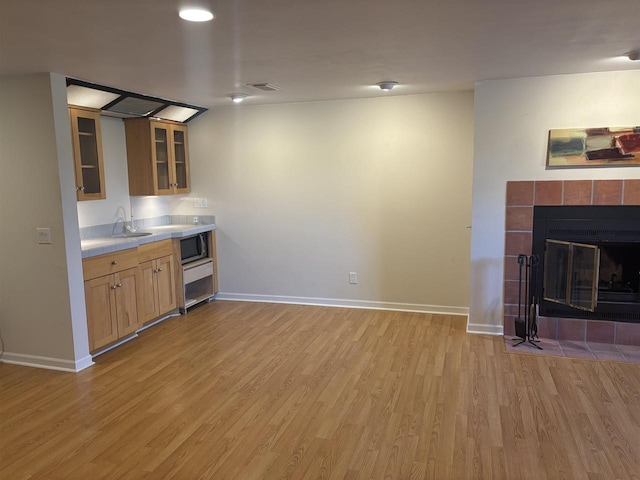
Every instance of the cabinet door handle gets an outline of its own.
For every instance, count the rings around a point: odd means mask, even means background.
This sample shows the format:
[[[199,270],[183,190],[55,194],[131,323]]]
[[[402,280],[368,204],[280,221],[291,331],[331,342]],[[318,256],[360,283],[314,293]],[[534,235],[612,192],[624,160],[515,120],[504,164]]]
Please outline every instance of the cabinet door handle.
[[[157,269],[156,272],[158,273],[163,271],[163,269]]]
[[[117,261],[114,260],[110,263],[113,265],[117,265]]]
[[[114,285],[110,288],[113,289],[115,290],[117,287],[117,285]]]
[[[117,285],[118,288],[121,288],[122,286],[121,282],[120,284],[119,282]]]

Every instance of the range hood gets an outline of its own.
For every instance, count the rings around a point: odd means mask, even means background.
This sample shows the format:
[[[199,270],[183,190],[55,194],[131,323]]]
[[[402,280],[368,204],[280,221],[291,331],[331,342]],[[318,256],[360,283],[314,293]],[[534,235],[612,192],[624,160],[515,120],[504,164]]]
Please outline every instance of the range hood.
[[[94,108],[102,110],[102,114],[120,118],[151,117],[180,122],[187,122],[206,111],[206,108],[165,99],[135,93],[67,77],[67,104]]]

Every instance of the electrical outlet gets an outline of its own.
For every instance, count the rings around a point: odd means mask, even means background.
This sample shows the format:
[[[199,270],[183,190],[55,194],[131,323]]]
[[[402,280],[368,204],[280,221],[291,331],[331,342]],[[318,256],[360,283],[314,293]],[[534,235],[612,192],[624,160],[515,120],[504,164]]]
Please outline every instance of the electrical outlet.
[[[38,245],[39,244],[52,244],[51,233],[50,229],[51,228],[48,227],[44,228],[37,228]]]
[[[357,284],[357,273],[355,272],[349,272],[349,284]]]
[[[199,223],[199,219],[198,216],[193,216],[193,224],[196,225]]]

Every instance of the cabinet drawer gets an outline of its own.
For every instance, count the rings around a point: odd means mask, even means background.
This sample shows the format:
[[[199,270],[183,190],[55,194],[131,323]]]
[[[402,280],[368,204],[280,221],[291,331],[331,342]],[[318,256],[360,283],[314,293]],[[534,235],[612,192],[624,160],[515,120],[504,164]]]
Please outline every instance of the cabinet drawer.
[[[185,285],[200,279],[213,276],[213,264],[210,260],[209,262],[190,268],[184,268],[183,275],[183,280]]]
[[[142,263],[158,258],[171,255],[173,254],[172,243],[170,239],[160,241],[141,245],[138,248],[138,259],[139,263]]]
[[[83,273],[85,281],[138,266],[137,247],[125,250],[83,259]]]

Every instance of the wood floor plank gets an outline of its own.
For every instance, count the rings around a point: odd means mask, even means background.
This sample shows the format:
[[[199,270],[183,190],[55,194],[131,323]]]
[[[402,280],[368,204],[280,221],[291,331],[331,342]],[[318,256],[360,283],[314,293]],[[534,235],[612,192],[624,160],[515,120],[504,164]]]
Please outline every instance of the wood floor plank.
[[[427,479],[638,479],[640,470],[640,365],[633,364],[506,353],[502,337],[467,335],[464,317],[442,315],[309,306],[214,301],[142,332],[138,338],[95,359],[96,365],[76,375],[0,364],[0,478],[20,479],[183,478],[302,479]]]

